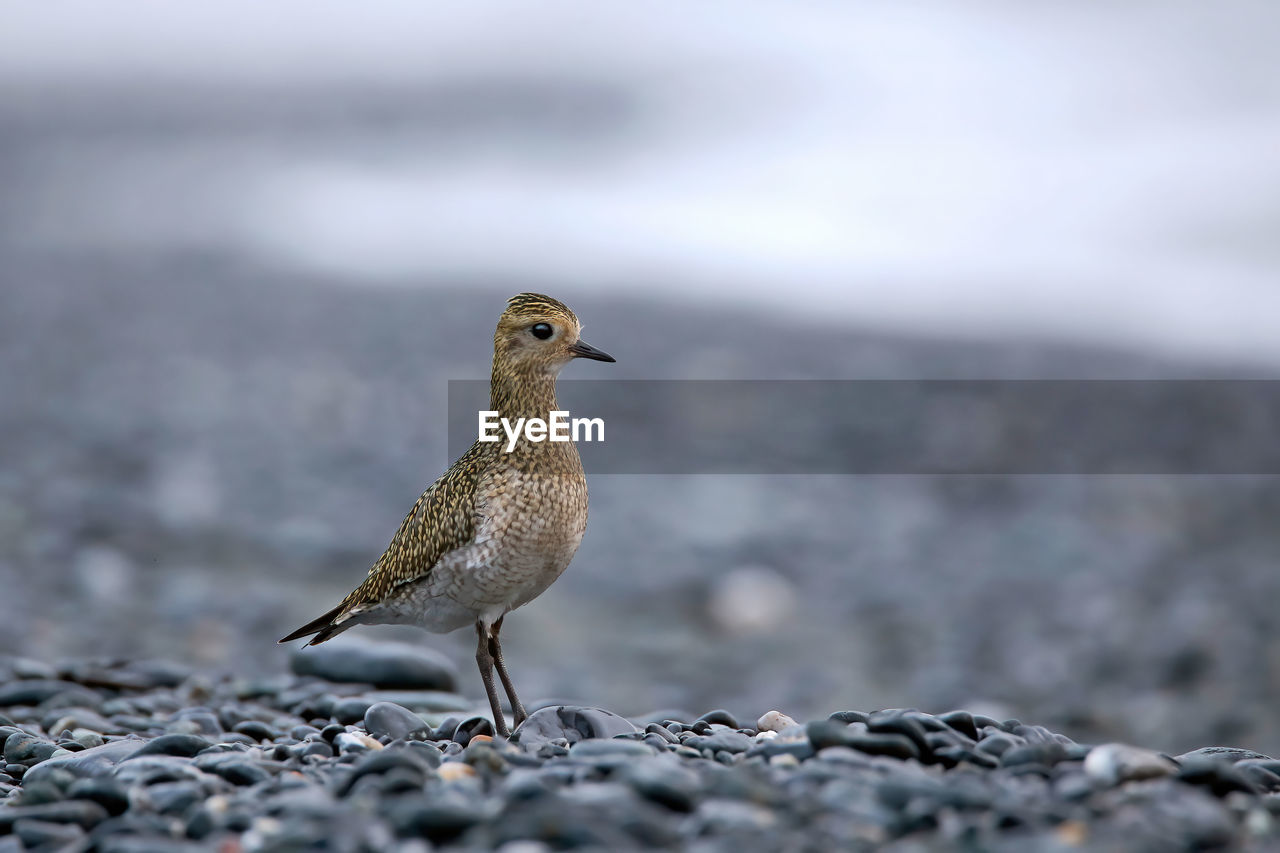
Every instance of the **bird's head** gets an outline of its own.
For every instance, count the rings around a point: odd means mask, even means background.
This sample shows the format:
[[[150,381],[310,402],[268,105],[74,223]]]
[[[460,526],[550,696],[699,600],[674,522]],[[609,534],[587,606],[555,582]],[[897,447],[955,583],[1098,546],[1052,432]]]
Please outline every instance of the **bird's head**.
[[[585,358],[614,363],[614,358],[582,341],[580,337],[581,326],[575,314],[563,302],[538,293],[520,293],[508,300],[508,304],[499,321],[495,333],[495,358],[513,369],[538,375],[555,376],[573,358]]]

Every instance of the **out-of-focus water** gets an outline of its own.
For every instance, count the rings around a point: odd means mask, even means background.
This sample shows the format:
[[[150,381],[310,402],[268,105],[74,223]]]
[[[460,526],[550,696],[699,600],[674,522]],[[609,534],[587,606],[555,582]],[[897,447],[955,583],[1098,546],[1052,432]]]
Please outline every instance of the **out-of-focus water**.
[[[265,264],[368,282],[423,282],[440,273],[545,280],[561,292],[603,288],[642,290],[645,295],[730,299],[830,320],[971,337],[1056,337],[1237,361],[1280,362],[1280,311],[1280,60],[1273,46],[1280,8],[1263,0],[1233,2],[1013,3],[788,2],[618,5],[585,2],[430,4],[385,0],[348,8],[291,2],[31,4],[9,12],[0,43],[0,104],[11,122],[59,129],[50,144],[18,149],[24,214],[6,223],[6,238],[26,246],[227,249]]]

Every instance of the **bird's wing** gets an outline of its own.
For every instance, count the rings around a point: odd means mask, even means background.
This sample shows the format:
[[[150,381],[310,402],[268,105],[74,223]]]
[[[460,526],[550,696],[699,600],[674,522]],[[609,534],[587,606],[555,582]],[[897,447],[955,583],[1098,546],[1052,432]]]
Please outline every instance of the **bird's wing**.
[[[484,460],[476,444],[453,465],[422,494],[403,521],[386,550],[370,569],[364,581],[333,609],[281,639],[281,643],[316,634],[308,646],[322,642],[351,626],[346,620],[365,605],[382,601],[397,586],[426,577],[444,555],[471,542],[476,535],[476,495]]]

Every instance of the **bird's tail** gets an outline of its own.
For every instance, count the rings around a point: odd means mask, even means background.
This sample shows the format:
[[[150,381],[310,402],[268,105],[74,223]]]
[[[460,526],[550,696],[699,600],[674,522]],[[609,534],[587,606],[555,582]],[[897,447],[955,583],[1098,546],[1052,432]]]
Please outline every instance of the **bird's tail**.
[[[315,634],[305,646],[315,645],[323,642],[358,624],[346,614],[345,602],[336,607],[279,640],[280,644],[309,636]]]

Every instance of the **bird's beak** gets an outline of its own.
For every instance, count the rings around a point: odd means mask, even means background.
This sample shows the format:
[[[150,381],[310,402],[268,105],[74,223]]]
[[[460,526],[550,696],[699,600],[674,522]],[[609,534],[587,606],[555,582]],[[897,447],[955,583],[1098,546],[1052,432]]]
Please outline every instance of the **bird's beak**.
[[[616,362],[616,359],[604,352],[580,340],[568,348],[571,353],[576,357],[586,358],[611,363]]]

